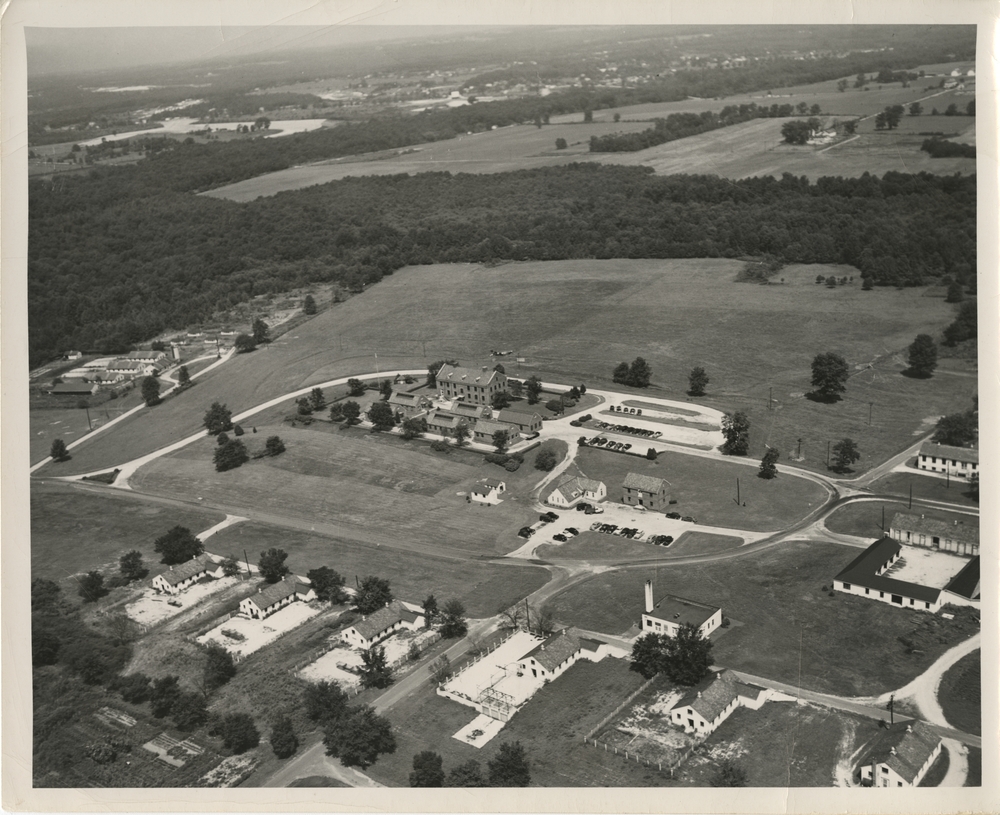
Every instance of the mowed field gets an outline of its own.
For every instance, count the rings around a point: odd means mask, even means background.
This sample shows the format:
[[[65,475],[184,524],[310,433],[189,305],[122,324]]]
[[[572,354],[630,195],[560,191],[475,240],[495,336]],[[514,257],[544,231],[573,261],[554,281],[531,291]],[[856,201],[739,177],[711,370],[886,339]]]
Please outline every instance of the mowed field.
[[[849,436],[857,442],[863,458],[855,467],[860,471],[913,444],[924,419],[966,409],[976,391],[976,378],[938,374],[926,381],[903,377],[905,350],[919,332],[937,336],[953,319],[957,308],[919,288],[862,290],[855,268],[796,264],[780,271],[785,282],[766,286],[734,283],[741,262],[717,259],[516,262],[489,269],[471,263],[404,268],[369,290],[317,316],[256,353],[236,356],[208,374],[193,388],[74,450],[72,461],[43,468],[41,474],[72,474],[116,466],[197,431],[211,402],[220,401],[236,413],[287,392],[339,377],[374,370],[376,352],[381,370],[420,368],[433,361],[453,357],[468,365],[492,364],[490,348],[514,348],[525,363],[507,362],[508,374],[522,379],[534,373],[549,382],[610,387],[614,365],[640,354],[652,365],[652,394],[685,401],[691,367],[702,365],[711,379],[702,403],[725,411],[746,410],[751,420],[751,457],[759,459],[768,443],[787,455],[802,449],[802,466],[825,469],[826,442]],[[843,400],[832,405],[808,401],[813,356],[827,350],[843,354],[853,369]],[[817,275],[854,275],[855,283],[831,289],[814,285]],[[869,404],[874,402],[872,426],[868,426]]]
[[[61,486],[34,484],[31,491],[31,577],[58,581],[66,594],[76,597],[74,575],[95,569],[103,570],[106,577],[118,572],[118,558],[132,549],[140,551],[151,575],[166,568],[159,565],[159,556],[153,551],[153,541],[177,525],[185,526],[196,534],[224,520],[224,514],[218,512],[160,506],[147,503],[119,490],[79,489]]]
[[[602,481],[607,485],[612,500],[620,499],[621,485],[629,472],[665,479],[670,483],[669,496],[678,502],[668,509],[693,517],[701,524],[754,531],[777,531],[808,515],[812,508],[821,506],[828,492],[816,482],[784,474],[770,480],[757,478],[756,467],[677,453],[663,453],[654,461],[643,458],[612,453],[586,446],[577,452],[576,464],[588,477]],[[737,478],[740,482],[740,504],[736,504]]]
[[[968,635],[963,622],[941,620],[938,635],[923,653],[906,654],[898,638],[909,636],[928,616],[857,597],[822,590],[858,553],[857,548],[827,543],[790,542],[779,547],[711,563],[688,565],[655,564],[650,567],[601,575],[577,584],[550,600],[549,607],[559,622],[618,635],[640,619],[644,581],[653,578],[655,594],[673,594],[721,606],[724,614],[740,624],[725,632],[715,643],[712,656],[714,663],[817,691],[849,696],[873,695],[901,687],[924,671],[944,651]]]
[[[352,587],[356,576],[376,575],[389,580],[395,596],[409,602],[420,603],[431,593],[442,603],[455,597],[463,602],[469,617],[490,617],[502,606],[508,607],[544,585],[550,577],[544,568],[519,561],[500,563],[473,558],[453,560],[307,532],[295,532],[282,527],[250,522],[226,527],[211,538],[211,551],[241,557],[245,549],[252,564],[258,560],[261,552],[272,547],[284,549],[288,554],[287,564],[294,573],[303,574],[314,568],[328,566],[343,575]]]
[[[247,446],[261,448],[265,437],[279,433],[287,448],[281,456],[252,461],[235,470],[217,473],[211,461],[216,440],[206,438],[140,468],[131,481],[136,489],[194,501],[203,498],[236,514],[262,520],[276,517],[306,532],[316,529],[348,539],[416,551],[451,551],[455,557],[504,555],[522,543],[515,532],[532,518],[528,499],[513,494],[497,507],[468,503],[465,495],[478,478],[503,472],[478,457],[468,459],[434,453],[425,442],[382,444],[370,434],[320,433],[287,427],[263,427]]]
[[[921,516],[951,523],[956,522],[975,528],[979,526],[978,516],[948,512],[919,506],[912,508],[907,508],[907,502],[877,501],[862,501],[849,504],[838,508],[824,520],[825,526],[834,532],[872,538],[873,540],[882,534],[881,528],[884,508],[885,530],[887,535],[894,516],[896,512]]]

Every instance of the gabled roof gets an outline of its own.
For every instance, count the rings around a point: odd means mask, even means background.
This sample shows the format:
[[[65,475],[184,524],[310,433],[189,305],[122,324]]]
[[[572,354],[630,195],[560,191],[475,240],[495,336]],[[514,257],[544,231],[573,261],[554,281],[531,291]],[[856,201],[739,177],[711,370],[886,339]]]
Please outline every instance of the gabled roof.
[[[448,382],[458,384],[475,385],[481,387],[488,387],[496,378],[503,375],[487,367],[479,368],[467,368],[445,364],[439,371],[436,376],[437,383]]]
[[[598,492],[604,483],[579,476],[568,479],[557,486],[554,492],[558,492],[568,501],[572,501],[587,491]]]
[[[942,445],[931,442],[925,442],[920,449],[920,455],[944,458],[948,460],[953,460],[962,462],[979,463],[979,452],[977,449]]]
[[[939,590],[883,576],[876,574],[892,557],[902,551],[901,545],[890,537],[882,537],[847,565],[834,579],[878,591],[896,594],[917,600],[934,603],[940,596]]]
[[[542,416],[536,412],[526,412],[513,409],[501,409],[498,414],[497,418],[503,422],[508,422],[520,426],[528,426],[542,422]]]
[[[629,472],[626,477],[623,483],[623,488],[628,489],[634,489],[652,493],[657,493],[670,484],[664,479],[636,473]]]
[[[262,611],[280,602],[289,596],[298,593],[306,594],[310,589],[310,587],[300,583],[296,580],[287,578],[268,586],[248,598]]]
[[[891,726],[876,737],[865,752],[859,766],[869,766],[873,763],[878,764],[885,764],[905,780],[912,783],[920,770],[941,741],[940,737],[921,721],[910,721]]]
[[[978,519],[971,519],[969,524],[962,520],[948,521],[932,518],[921,515],[898,512],[891,519],[889,528],[921,533],[963,542],[979,544],[979,530]]]
[[[581,641],[577,636],[571,633],[567,629],[563,630],[553,635],[524,656],[523,660],[533,659],[542,667],[550,671],[554,671],[568,659],[581,650]]]
[[[454,415],[443,411],[434,411],[427,416],[427,421],[429,425],[453,429],[464,420],[460,417]]]
[[[420,406],[425,398],[417,394],[407,392],[393,391],[388,401],[389,404],[396,404],[406,406]]]
[[[482,405],[474,405],[470,403],[458,401],[454,401],[451,406],[451,411],[457,415],[479,419],[485,414],[486,406]]]
[[[652,612],[643,612],[648,616],[679,625],[690,624],[698,628],[718,612],[721,608],[669,594],[665,594],[655,605]]]
[[[176,565],[160,575],[167,583],[173,586],[192,577],[217,568],[215,561],[205,552],[196,557],[183,563]]]
[[[518,428],[509,424],[504,424],[490,420],[483,419],[476,422],[475,431],[478,434],[483,434],[492,435],[495,431],[503,430],[509,433],[518,434]]]
[[[50,388],[49,392],[54,394],[67,393],[75,394],[82,393],[92,393],[95,385],[84,383],[71,383],[63,382],[55,385]]]
[[[386,606],[376,611],[354,626],[355,630],[366,639],[370,641],[400,621],[414,622],[419,615],[407,609],[398,600],[393,600]]]
[[[487,486],[492,488],[496,488],[505,487],[505,482],[499,479],[493,478],[485,478],[480,481]]]
[[[946,586],[944,590],[974,600],[980,593],[980,558],[976,555]]]
[[[677,703],[673,709],[681,708],[689,706],[707,722],[712,722],[739,696],[740,682],[734,673],[729,670],[724,670],[703,680],[688,691]]]

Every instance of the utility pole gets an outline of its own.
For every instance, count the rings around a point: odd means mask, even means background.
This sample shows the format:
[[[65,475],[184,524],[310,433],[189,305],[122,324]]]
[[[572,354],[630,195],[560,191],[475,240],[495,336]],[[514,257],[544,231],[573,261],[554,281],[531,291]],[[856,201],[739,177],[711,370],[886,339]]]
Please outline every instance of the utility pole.
[[[91,420],[89,414],[89,406],[85,406],[88,422],[88,427],[91,432],[93,430]]]
[[[882,507],[882,519],[881,528],[884,533],[885,530],[885,521],[884,504]]]
[[[801,460],[801,451],[802,439],[798,437],[797,443],[798,441],[797,459]]]
[[[740,504],[740,484],[738,476],[736,479],[737,493],[736,502],[739,507]]]
[[[886,707],[890,714],[890,726],[894,725],[894,694],[892,694],[888,702]]]
[[[772,397],[773,387],[769,387],[768,412],[772,409]]]
[[[831,445],[830,441],[828,441],[827,448],[827,458],[826,462],[828,469],[830,465],[830,445]]]
[[[946,488],[950,488],[950,468],[946,460],[945,464],[946,470]]]
[[[525,598],[525,603],[526,625],[526,631],[530,634],[530,611],[527,598]]]
[[[377,352],[374,354],[377,376],[377,381],[380,388],[381,382],[379,370]]]
[[[912,509],[912,483],[910,483],[909,486],[909,490],[908,509]]]
[[[244,554],[245,560],[247,566],[248,574],[248,580],[251,576],[251,571],[247,553],[245,548],[244,550]]]
[[[872,418],[872,414],[873,402],[869,402],[869,408],[870,406],[868,425],[871,426]]]

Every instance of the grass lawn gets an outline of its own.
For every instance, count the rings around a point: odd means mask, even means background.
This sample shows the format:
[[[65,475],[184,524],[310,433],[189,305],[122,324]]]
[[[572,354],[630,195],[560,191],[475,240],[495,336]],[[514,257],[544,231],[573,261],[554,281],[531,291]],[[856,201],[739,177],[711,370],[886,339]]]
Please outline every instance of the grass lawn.
[[[683,786],[707,787],[724,758],[730,758],[747,772],[749,787],[831,787],[836,785],[838,763],[849,761],[852,751],[872,733],[876,731],[875,723],[868,719],[840,711],[789,702],[768,702],[758,712],[740,707],[704,742],[702,748],[681,765],[676,774],[676,781]]]
[[[152,575],[163,569],[153,548],[154,540],[179,524],[197,534],[223,520],[221,513],[152,505],[119,491],[93,492],[58,486],[34,484],[31,491],[31,575],[59,582],[67,596],[76,597],[76,582],[73,575],[95,569],[103,571],[106,576],[118,572],[120,556],[133,549],[140,551]]]
[[[874,539],[882,536],[881,527],[884,507],[885,530],[887,534],[893,517],[896,512],[911,514],[924,515],[930,518],[951,522],[955,521],[978,526],[978,518],[969,515],[959,514],[923,507],[908,509],[906,502],[858,501],[839,507],[825,519],[824,523],[828,529],[834,532],[853,535]]]
[[[870,486],[874,492],[893,494],[905,497],[909,496],[911,488],[913,497],[979,508],[979,502],[971,498],[968,492],[968,485],[956,479],[949,486],[946,480],[934,477],[905,473],[892,473],[873,482]]]
[[[947,747],[943,746],[939,755],[918,785],[920,787],[935,787],[939,786],[945,777],[949,768],[950,760],[949,752]]]
[[[589,447],[579,449],[576,461],[578,467],[590,478],[604,481],[613,500],[620,497],[620,486],[629,471],[664,478],[670,482],[669,495],[678,501],[668,509],[694,517],[700,524],[758,531],[776,531],[807,515],[812,507],[819,506],[826,497],[826,491],[813,481],[786,475],[770,480],[757,478],[755,469],[735,463],[676,453],[661,453],[655,461],[636,457],[618,455]],[[747,506],[736,505],[736,478],[740,480],[740,498]]]
[[[939,702],[948,721],[956,728],[975,735],[982,735],[982,702],[981,651],[977,650],[962,658],[943,675],[938,694]]]
[[[760,459],[766,442],[787,453],[803,438],[804,465],[824,468],[826,441],[850,436],[865,456],[858,471],[902,449],[925,418],[964,409],[976,387],[975,379],[942,376],[920,381],[901,376],[903,352],[917,332],[936,334],[952,321],[956,307],[923,295],[923,288],[861,290],[857,269],[797,264],[781,270],[786,283],[766,286],[734,283],[740,262],[719,259],[645,259],[510,263],[490,270],[471,263],[403,268],[371,289],[321,313],[254,354],[237,355],[199,380],[195,387],[81,447],[63,467],[65,472],[107,468],[151,451],[197,430],[210,403],[220,400],[236,413],[293,389],[373,369],[375,352],[383,369],[422,368],[436,359],[455,358],[467,365],[491,364],[490,348],[513,347],[527,362],[512,366],[511,374],[521,380],[535,372],[545,381],[607,387],[615,364],[634,357],[638,346],[652,368],[654,393],[684,401],[691,366],[703,365],[711,380],[704,403],[726,411],[746,409],[752,425],[750,457]],[[874,369],[857,371],[850,379],[844,400],[834,405],[819,405],[798,395],[810,390],[810,363],[819,349],[842,353],[852,366],[874,362]],[[855,275],[855,284],[828,289],[814,285],[816,274]],[[876,402],[874,426],[867,427],[869,401]],[[776,410],[766,411],[769,389],[773,389]],[[670,320],[663,320],[663,302],[672,303]]]
[[[134,487],[159,494],[205,500],[231,508],[238,514],[269,513],[301,523],[307,532],[316,524],[333,525],[340,536],[357,540],[450,548],[456,553],[490,556],[505,554],[518,546],[517,530],[531,518],[528,502],[514,494],[495,507],[466,502],[466,493],[480,477],[506,473],[478,456],[474,458],[432,453],[424,442],[406,443],[363,432],[325,433],[280,426],[260,427],[247,444],[252,454],[271,433],[279,434],[287,447],[284,454],[252,461],[235,470],[217,473],[211,463],[216,441],[207,437],[141,468],[132,479]],[[521,468],[536,481],[541,475],[526,463]]]
[[[598,575],[554,597],[548,604],[557,621],[618,635],[634,624],[641,616],[644,580],[653,578],[656,594],[669,593],[722,606],[724,615],[746,622],[715,643],[712,659],[718,664],[802,686],[812,690],[850,696],[872,695],[900,687],[924,671],[943,651],[974,633],[975,628],[964,615],[950,621],[839,593],[832,597],[821,589],[858,553],[855,548],[827,543],[791,542],[778,547],[717,562],[689,565],[653,565],[645,569]],[[913,639],[923,653],[909,655],[898,637]]]
[[[29,409],[29,425],[30,429],[29,448],[30,462],[33,464],[49,456],[52,443],[56,438],[62,439],[67,445],[88,432],[91,428],[88,424],[87,411],[76,408],[65,408],[39,409]],[[91,423],[95,426],[106,423],[106,419],[102,409],[94,408],[91,412]]]
[[[667,547],[633,541],[619,536],[593,532],[586,528],[594,517],[580,513],[580,525],[585,528],[579,535],[562,544],[546,544],[536,549],[536,556],[541,559],[551,561],[569,560],[606,561],[620,562],[632,560],[644,560],[661,557],[669,557],[674,555],[674,543]]]
[[[742,545],[742,540],[738,538],[710,533],[692,531],[683,534],[666,550],[674,556],[681,555],[691,555],[712,554],[737,548]]]
[[[303,574],[310,569],[325,565],[338,571],[353,585],[355,575],[362,577],[372,574],[389,579],[395,595],[406,601],[420,603],[432,592],[441,601],[457,597],[464,603],[469,617],[493,616],[501,605],[509,606],[544,585],[549,579],[548,571],[540,567],[527,565],[492,563],[470,558],[463,561],[449,560],[421,554],[368,545],[341,538],[294,532],[282,528],[256,523],[245,523],[223,529],[212,538],[213,551],[241,555],[246,548],[252,562],[256,562],[260,552],[273,546],[288,551],[288,565],[294,572]]]
[[[476,710],[437,696],[428,685],[393,707],[388,713],[398,744],[395,754],[382,757],[366,772],[378,781],[391,786],[407,786],[414,755],[423,750],[433,750],[443,756],[445,772],[471,759],[478,761],[484,770],[505,741],[520,741],[526,750],[531,767],[531,786],[649,786],[663,781],[659,774],[582,744],[583,735],[643,681],[639,675],[628,670],[628,662],[607,658],[600,663],[579,662],[556,680],[542,688],[484,748],[477,749],[453,739],[452,735],[476,716]]]

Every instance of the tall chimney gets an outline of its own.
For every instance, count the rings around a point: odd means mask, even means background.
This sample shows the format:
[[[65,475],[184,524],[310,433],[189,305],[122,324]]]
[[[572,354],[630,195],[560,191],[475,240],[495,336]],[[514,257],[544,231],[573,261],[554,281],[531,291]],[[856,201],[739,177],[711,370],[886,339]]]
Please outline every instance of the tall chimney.
[[[654,609],[653,596],[653,588],[651,579],[645,582],[645,609],[646,613],[652,613]]]

